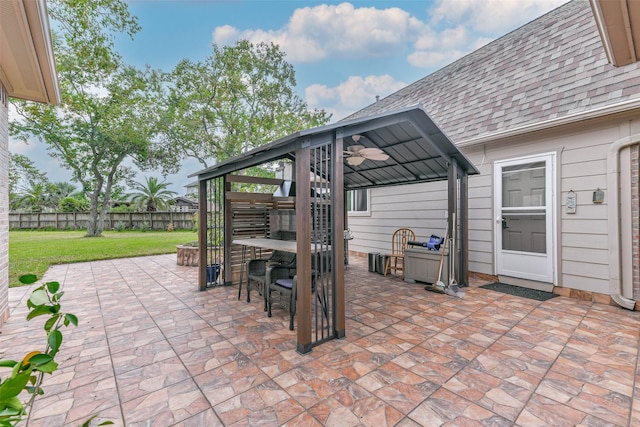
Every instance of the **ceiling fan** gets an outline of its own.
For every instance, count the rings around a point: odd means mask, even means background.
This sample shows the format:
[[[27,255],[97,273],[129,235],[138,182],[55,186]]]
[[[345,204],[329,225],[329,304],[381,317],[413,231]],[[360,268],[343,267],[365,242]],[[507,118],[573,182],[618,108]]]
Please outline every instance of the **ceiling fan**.
[[[362,145],[357,144],[361,136],[359,135],[353,135],[352,138],[356,145],[348,146],[344,153],[347,164],[351,166],[357,166],[364,162],[367,159],[378,161],[385,161],[390,157],[380,149],[376,148],[366,148]]]

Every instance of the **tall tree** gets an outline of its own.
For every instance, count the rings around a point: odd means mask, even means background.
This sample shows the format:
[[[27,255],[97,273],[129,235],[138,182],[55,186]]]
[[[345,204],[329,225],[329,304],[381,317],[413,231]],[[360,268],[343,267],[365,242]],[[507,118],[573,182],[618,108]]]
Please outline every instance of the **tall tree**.
[[[120,0],[60,0],[51,2],[50,11],[52,19],[57,22],[54,38],[62,101],[59,107],[49,106],[20,101],[13,102],[22,120],[10,122],[10,133],[24,140],[33,135],[46,142],[51,155],[72,172],[73,179],[81,184],[90,201],[90,216],[87,233],[88,237],[101,235],[113,187],[119,182],[132,176],[131,168],[123,163],[128,159],[141,169],[161,166],[163,152],[153,143],[156,104],[160,86],[159,74],[150,70],[141,71],[125,64],[112,47],[115,33],[124,32],[132,36],[139,30],[136,18],[130,15],[126,3]],[[167,164],[166,171],[174,171],[176,162]]]
[[[46,184],[48,181],[45,174],[37,169],[32,161],[24,155],[15,153],[10,153],[9,162],[9,206],[10,210],[18,210],[24,208],[24,198],[22,197],[24,188],[28,188],[34,183]]]
[[[285,55],[276,45],[262,43],[255,45],[243,39],[233,46],[223,46],[213,45],[213,53],[203,61],[182,60],[169,76],[171,84],[165,105],[162,131],[166,142],[171,143],[173,154],[179,157],[194,157],[206,168],[209,163],[222,161],[301,129],[325,124],[331,117],[323,110],[309,110],[307,105],[294,91],[296,84],[294,68],[285,59]]]
[[[131,187],[138,192],[132,194],[132,202],[150,212],[168,208],[172,202],[172,198],[178,193],[167,189],[172,184],[165,181],[159,182],[157,178],[153,177],[147,177],[145,183],[134,182]]]

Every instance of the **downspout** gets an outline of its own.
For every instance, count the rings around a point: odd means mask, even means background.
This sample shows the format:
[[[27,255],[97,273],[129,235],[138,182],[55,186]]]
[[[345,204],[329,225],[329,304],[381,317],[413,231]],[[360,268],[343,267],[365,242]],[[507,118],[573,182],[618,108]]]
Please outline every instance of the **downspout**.
[[[619,170],[619,159],[620,151],[623,149],[640,142],[640,134],[630,136],[620,139],[611,144],[607,153],[607,186],[609,190],[608,216],[609,252],[609,291],[611,299],[617,304],[622,307],[631,310],[635,307],[636,301],[623,296],[622,279],[621,253],[620,232],[620,220],[619,203],[620,193]]]

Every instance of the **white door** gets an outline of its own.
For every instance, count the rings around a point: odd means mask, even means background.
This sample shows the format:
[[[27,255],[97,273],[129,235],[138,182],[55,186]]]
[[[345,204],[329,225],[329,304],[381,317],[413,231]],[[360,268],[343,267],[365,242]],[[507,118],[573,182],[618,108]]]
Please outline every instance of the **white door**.
[[[554,283],[554,220],[555,152],[542,155],[519,158],[495,163],[495,210],[496,274],[550,283]]]

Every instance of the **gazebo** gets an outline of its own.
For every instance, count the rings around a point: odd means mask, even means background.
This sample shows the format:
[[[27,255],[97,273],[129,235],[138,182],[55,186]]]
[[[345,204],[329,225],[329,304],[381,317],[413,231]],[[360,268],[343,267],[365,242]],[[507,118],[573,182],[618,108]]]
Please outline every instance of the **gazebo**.
[[[438,127],[420,105],[300,131],[195,173],[199,184],[199,290],[205,290],[211,286],[230,285],[236,280],[242,280],[243,262],[252,238],[274,238],[273,223],[283,221],[283,211],[286,224],[294,221],[295,244],[291,244],[296,254],[296,273],[298,277],[296,327],[298,352],[306,353],[321,342],[345,336],[345,249],[344,230],[348,228],[345,201],[346,191],[386,186],[448,180],[448,218],[449,236],[457,225],[455,276],[459,285],[468,285],[468,204],[467,200],[468,176],[479,172]],[[269,179],[244,176],[237,173],[253,166],[287,160],[293,163],[295,172],[291,179]],[[345,150],[355,144],[370,148],[378,148],[389,156],[385,161],[346,162]],[[241,182],[258,185],[271,185],[280,187],[274,194],[256,194],[233,191],[233,186]]]

